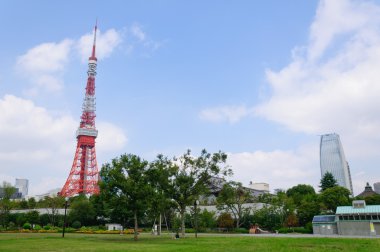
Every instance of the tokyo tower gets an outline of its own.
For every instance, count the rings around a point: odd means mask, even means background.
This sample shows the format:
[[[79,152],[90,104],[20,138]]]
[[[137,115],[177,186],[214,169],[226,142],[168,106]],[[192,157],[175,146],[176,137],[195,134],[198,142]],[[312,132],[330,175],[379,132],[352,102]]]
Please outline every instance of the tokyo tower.
[[[99,174],[97,164],[95,148],[95,142],[98,132],[95,127],[95,82],[97,63],[97,59],[95,55],[96,41],[97,23],[95,26],[92,53],[88,61],[88,70],[87,72],[88,76],[85,95],[83,103],[81,119],[79,127],[76,132],[77,140],[77,145],[71,170],[65,184],[59,194],[64,197],[70,197],[79,194],[91,195],[99,193],[99,185],[98,187]]]

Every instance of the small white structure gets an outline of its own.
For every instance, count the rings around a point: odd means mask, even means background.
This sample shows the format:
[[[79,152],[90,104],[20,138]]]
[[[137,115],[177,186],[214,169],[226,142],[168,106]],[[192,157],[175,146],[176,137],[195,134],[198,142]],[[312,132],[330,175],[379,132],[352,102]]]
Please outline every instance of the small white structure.
[[[269,193],[269,184],[267,183],[262,183],[264,182],[258,183],[254,183],[251,181],[250,180],[249,187],[249,188],[257,190],[264,191],[268,193]]]
[[[108,231],[117,231],[115,230],[122,231],[123,229],[123,228],[121,224],[109,223],[111,224],[106,224],[106,227]]]

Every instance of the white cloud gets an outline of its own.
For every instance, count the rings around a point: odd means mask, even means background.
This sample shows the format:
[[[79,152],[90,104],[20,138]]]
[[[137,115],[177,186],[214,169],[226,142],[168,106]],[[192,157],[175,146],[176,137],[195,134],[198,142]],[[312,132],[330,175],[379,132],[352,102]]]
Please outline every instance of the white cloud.
[[[308,55],[296,54],[290,64],[279,71],[267,70],[267,79],[272,89],[271,97],[255,108],[255,114],[284,125],[295,131],[313,134],[336,132],[340,134],[348,157],[367,155],[371,156],[378,155],[377,151],[380,147],[380,136],[378,132],[380,125],[380,77],[378,69],[380,62],[380,7],[370,2],[360,1],[321,1],[310,32],[310,42],[306,47]]]
[[[69,60],[69,55],[73,41],[69,39],[66,39],[58,43],[43,43],[29,50],[22,56],[18,57],[16,66],[18,71],[31,80],[35,85],[27,90],[26,93],[30,95],[36,95],[39,91],[44,90],[51,92],[58,91],[63,88],[62,74],[66,65]]]
[[[35,105],[31,100],[27,100],[11,95],[5,95],[0,101],[0,180],[16,178],[25,178],[30,180],[30,190],[31,194],[42,193],[54,188],[61,187],[65,181],[69,173],[73,159],[76,145],[75,132],[79,124],[78,120],[69,115],[55,115],[46,109]],[[124,146],[126,142],[126,137],[122,131],[116,126],[112,124],[99,122],[99,142],[97,145],[97,157],[104,159],[116,156],[115,152],[120,151]],[[107,153],[110,157],[107,156],[103,153]]]
[[[97,125],[97,130],[98,128],[99,134],[97,140],[97,149],[106,152],[114,151],[122,149],[126,144],[127,142],[127,138],[125,134],[122,129],[110,123],[106,122],[99,122]]]
[[[146,35],[144,31],[143,31],[141,26],[137,24],[133,24],[131,28],[131,34],[139,40],[141,41],[145,41],[146,37]]]
[[[253,110],[252,109],[245,106],[220,106],[222,107],[209,108],[203,109],[200,113],[199,117],[203,120],[214,122],[222,122],[226,121],[230,123],[236,123],[245,117],[253,114]]]
[[[58,43],[44,43],[37,46],[27,51],[27,53],[19,57],[17,61],[18,65],[24,70],[28,72],[35,72],[52,73],[63,70],[64,66],[68,60],[68,55],[70,51],[70,48],[74,41],[66,39]]]
[[[228,153],[228,162],[234,172],[233,179],[241,182],[247,186],[250,181],[255,182],[264,182],[270,184],[271,190],[279,188],[286,189],[291,187],[300,183],[304,183],[313,185],[317,191],[320,177],[319,171],[318,148],[314,145],[310,146],[304,146],[295,151],[291,150],[287,151],[282,150],[278,150],[267,152],[262,151],[235,153]]]
[[[96,55],[99,61],[103,59],[110,56],[111,54],[117,47],[122,41],[122,37],[120,32],[114,29],[110,29],[103,33],[99,30],[97,31],[96,44]],[[91,54],[94,36],[93,32],[82,36],[78,41],[76,47],[80,55],[83,62],[87,62],[88,59]]]

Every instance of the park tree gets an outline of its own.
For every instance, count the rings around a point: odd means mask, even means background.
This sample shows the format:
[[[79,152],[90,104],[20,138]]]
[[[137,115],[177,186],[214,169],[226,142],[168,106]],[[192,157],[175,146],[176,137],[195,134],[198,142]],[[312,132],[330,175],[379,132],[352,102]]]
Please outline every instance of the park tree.
[[[301,204],[302,200],[306,197],[310,195],[316,195],[316,193],[313,187],[309,185],[304,184],[300,184],[292,187],[286,191],[286,194],[288,198],[292,198],[295,205],[297,206]]]
[[[12,207],[12,203],[10,200],[12,196],[16,191],[16,188],[10,185],[12,184],[9,183],[4,181],[2,185],[3,190],[3,194],[0,199],[0,222],[3,227],[7,227],[8,226],[9,218],[10,211]]]
[[[177,160],[175,170],[171,179],[170,193],[180,214],[181,224],[181,235],[185,237],[185,215],[187,206],[192,206],[196,200],[198,200],[199,196],[207,193],[211,180],[210,182],[212,176],[216,176],[220,174],[225,175],[231,174],[231,170],[224,166],[227,158],[226,154],[222,152],[218,152],[213,154],[209,153],[205,150],[202,150],[200,156],[196,157],[192,155],[190,149]]]
[[[32,197],[28,199],[28,208],[31,209],[35,209],[37,205],[37,203],[34,197]]]
[[[47,212],[49,219],[50,222],[54,227],[57,223],[58,214],[58,209],[62,208],[63,205],[64,207],[65,199],[61,196],[46,196],[40,203],[41,206],[42,204],[45,208]]]
[[[38,224],[40,223],[40,219],[39,212],[35,210],[31,211],[30,211],[25,214],[26,221],[33,225]]]
[[[148,167],[148,162],[133,154],[126,155],[122,155],[118,158],[113,159],[111,163],[108,163],[103,166],[100,173],[102,180],[100,184],[101,189],[104,193],[106,199],[108,200],[111,207],[122,204],[124,205],[122,206],[132,212],[134,221],[134,240],[138,240],[138,219],[144,216],[148,208],[151,201],[151,197],[153,193],[153,189],[151,185],[147,173]]]
[[[325,189],[320,195],[321,205],[322,203],[322,209],[329,213],[335,213],[337,206],[345,206],[350,204],[350,198],[351,192],[347,189],[343,187],[337,186],[334,187]]]
[[[329,188],[331,188],[337,186],[338,186],[337,181],[331,172],[326,172],[321,179],[319,188],[320,187],[321,188],[320,192],[322,192]]]
[[[314,195],[310,194],[306,195],[297,207],[297,215],[299,222],[300,226],[305,226],[306,224],[311,222],[314,216],[320,214],[320,204],[318,195],[314,194]]]
[[[170,179],[175,173],[176,169],[176,165],[169,159],[161,154],[159,154],[155,160],[149,164],[149,169],[147,172],[148,178],[152,187],[153,191],[153,196],[151,200],[151,207],[149,208],[149,212],[154,220],[158,219],[158,235],[161,235],[161,229],[162,217],[173,205],[170,193],[171,193],[170,188],[171,183]]]
[[[219,194],[217,198],[217,206],[218,210],[228,211],[232,213],[236,222],[236,228],[238,228],[242,225],[241,220],[246,209],[243,208],[243,204],[247,203],[251,201],[253,197],[251,196],[250,192],[243,187],[241,183],[232,181],[223,185],[223,187]]]
[[[83,225],[87,226],[89,225],[93,225],[96,221],[96,215],[93,206],[85,195],[80,195],[75,198],[72,198],[70,204],[70,211],[68,215],[70,222],[73,223],[74,221],[78,221]],[[62,205],[65,204],[63,200]]]

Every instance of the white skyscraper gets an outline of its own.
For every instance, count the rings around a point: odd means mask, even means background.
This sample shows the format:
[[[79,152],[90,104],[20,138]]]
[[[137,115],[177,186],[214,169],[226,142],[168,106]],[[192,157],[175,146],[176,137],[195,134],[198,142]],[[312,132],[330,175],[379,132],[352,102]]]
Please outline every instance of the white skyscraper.
[[[338,185],[347,188],[352,194],[353,192],[350,171],[348,164],[346,160],[340,138],[338,134],[332,133],[334,134],[327,134],[321,136],[320,147],[320,160],[321,176],[323,177],[326,172],[332,173],[334,177],[337,181]]]
[[[23,195],[20,197],[24,198],[25,198],[25,197],[28,193],[28,180],[26,179],[17,179],[16,177],[15,187],[19,189],[19,192]]]

